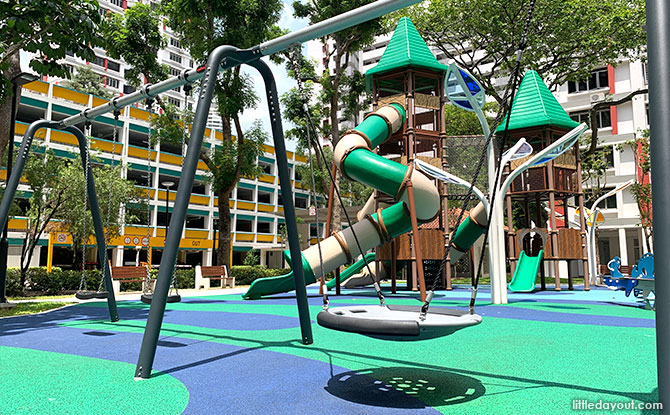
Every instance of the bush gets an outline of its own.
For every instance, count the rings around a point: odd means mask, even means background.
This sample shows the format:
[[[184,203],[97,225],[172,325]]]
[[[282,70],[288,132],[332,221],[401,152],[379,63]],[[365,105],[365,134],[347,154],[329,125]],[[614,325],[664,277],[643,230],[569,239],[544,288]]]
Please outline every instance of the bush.
[[[235,278],[236,285],[249,285],[256,279],[276,276],[285,274],[289,272],[289,270],[268,268],[260,265],[250,266],[242,265],[244,266],[233,266],[230,275]]]
[[[6,296],[18,296],[22,295],[23,290],[20,283],[20,273],[18,268],[8,268],[7,272],[6,289]]]
[[[189,269],[176,269],[177,285],[177,289],[187,289],[195,287],[195,272],[193,268]],[[155,280],[158,276],[158,269],[150,269],[150,277]],[[140,287],[138,290],[142,289]]]

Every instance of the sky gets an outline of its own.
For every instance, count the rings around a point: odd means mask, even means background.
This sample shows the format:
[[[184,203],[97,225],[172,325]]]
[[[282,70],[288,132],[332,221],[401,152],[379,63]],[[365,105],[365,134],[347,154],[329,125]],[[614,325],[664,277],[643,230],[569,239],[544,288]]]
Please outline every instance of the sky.
[[[262,121],[264,128],[270,137],[270,145],[272,141],[269,116],[265,90],[263,86],[263,82],[262,78],[256,70],[247,66],[243,66],[243,71],[252,77],[253,84],[257,86],[256,93],[260,99],[256,108],[245,111],[240,118],[244,129],[250,128],[254,121],[258,119]],[[278,91],[280,97],[296,85],[295,81],[289,77],[284,65],[278,65],[272,62],[267,57],[262,59],[269,65],[273,72],[275,77]],[[281,28],[295,31],[309,25],[305,19],[297,19],[293,17],[293,10],[289,2],[284,1],[284,7],[278,24]],[[287,141],[286,146],[288,150],[292,151],[296,148],[296,143],[291,141]],[[284,126],[284,130],[291,127],[290,123],[282,119]]]

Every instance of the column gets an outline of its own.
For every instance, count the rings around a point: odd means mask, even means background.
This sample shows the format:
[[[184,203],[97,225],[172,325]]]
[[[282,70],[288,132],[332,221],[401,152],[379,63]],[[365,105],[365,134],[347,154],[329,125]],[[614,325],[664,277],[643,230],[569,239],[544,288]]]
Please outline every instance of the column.
[[[621,259],[621,265],[630,265],[627,253],[626,230],[623,228],[618,229],[619,249],[620,252],[619,256]]]

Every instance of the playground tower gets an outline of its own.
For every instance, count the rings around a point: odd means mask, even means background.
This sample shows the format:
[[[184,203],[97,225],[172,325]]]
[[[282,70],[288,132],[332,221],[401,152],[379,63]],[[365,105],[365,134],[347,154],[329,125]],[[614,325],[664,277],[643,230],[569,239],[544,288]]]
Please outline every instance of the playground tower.
[[[506,255],[513,276],[522,250],[529,256],[536,256],[540,249],[544,249],[544,259],[555,279],[556,290],[560,290],[560,261],[567,262],[568,289],[573,290],[573,277],[580,277],[580,267],[583,271],[585,291],[589,289],[588,267],[586,260],[587,253],[585,239],[584,197],[582,186],[579,146],[575,145],[572,149],[544,164],[529,168],[515,179],[505,197],[507,214]],[[506,150],[523,136],[533,146],[533,154],[544,149],[578,124],[569,117],[537,73],[531,70],[524,75],[513,103],[506,146]],[[570,224],[569,206],[579,207],[579,224]],[[511,162],[503,171],[503,180],[509,173],[527,159],[523,158]],[[500,140],[503,136],[506,120],[502,120],[495,133]],[[540,265],[541,289],[546,289],[545,267]],[[522,218],[514,218],[513,204],[518,204],[523,212]],[[539,228],[533,237],[530,229],[532,220]],[[524,225],[515,231],[513,226],[514,220]]]
[[[366,86],[373,99],[373,110],[391,103],[400,103],[407,110],[407,121],[400,130],[378,147],[378,154],[409,165],[417,158],[440,168],[445,168],[445,157],[441,154],[445,138],[444,109],[446,101],[444,93],[444,77],[449,67],[438,62],[409,18],[403,17],[399,21],[391,38],[378,64],[366,72]],[[383,262],[390,262],[393,290],[399,264],[407,264],[407,287],[414,290],[421,289],[422,297],[425,292],[423,269],[425,264],[428,285],[432,284],[433,278],[442,278],[444,283],[449,280],[449,266],[445,275],[439,275],[439,262],[442,258],[448,233],[446,201],[446,185],[439,184],[440,211],[433,221],[422,225],[410,233],[404,234],[377,248],[377,262],[375,266],[379,270]],[[376,191],[362,213],[369,213],[384,207],[393,202],[392,197]]]

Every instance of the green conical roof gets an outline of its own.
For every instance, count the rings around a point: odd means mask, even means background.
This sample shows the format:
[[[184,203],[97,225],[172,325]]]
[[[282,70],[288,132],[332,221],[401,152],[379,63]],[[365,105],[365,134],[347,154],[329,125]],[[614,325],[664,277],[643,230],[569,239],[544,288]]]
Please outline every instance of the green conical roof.
[[[580,124],[571,119],[553,95],[537,72],[533,70],[527,71],[522,80],[512,106],[510,122],[508,127],[510,131],[524,128],[546,126],[551,126],[572,129]],[[504,132],[507,119],[507,115],[495,131],[498,134]]]
[[[369,91],[372,87],[372,76],[405,67],[413,67],[424,68],[444,72],[448,70],[447,66],[439,63],[418,32],[416,28],[410,19],[406,17],[402,17],[399,21],[391,38],[378,64],[366,72],[366,86]]]

